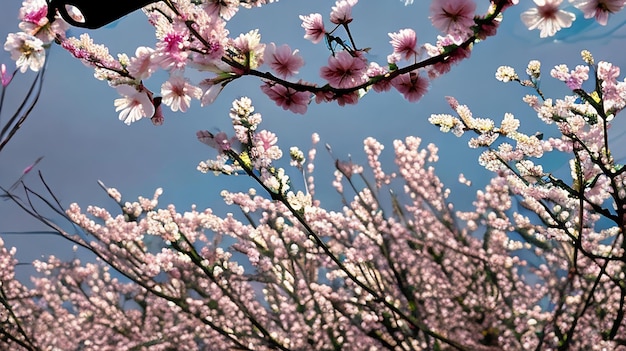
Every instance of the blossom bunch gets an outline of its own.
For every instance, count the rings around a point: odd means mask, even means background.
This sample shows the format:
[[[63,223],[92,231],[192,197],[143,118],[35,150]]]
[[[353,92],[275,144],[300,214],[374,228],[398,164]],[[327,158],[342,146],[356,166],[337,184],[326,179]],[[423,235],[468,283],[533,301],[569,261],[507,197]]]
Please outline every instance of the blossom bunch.
[[[43,48],[55,41],[76,58],[95,70],[95,77],[116,88],[122,96],[114,102],[120,119],[127,125],[147,117],[156,125],[163,123],[164,117],[161,106],[167,106],[174,112],[188,110],[193,100],[198,100],[202,106],[212,104],[226,85],[244,76],[257,76],[263,81],[261,89],[269,98],[286,110],[303,114],[311,102],[336,102],[340,105],[355,104],[372,87],[377,91],[396,90],[411,102],[419,100],[427,90],[430,80],[448,71],[452,65],[469,56],[474,42],[495,34],[502,10],[510,5],[508,1],[494,0],[484,16],[475,15],[476,5],[473,0],[454,1],[440,0],[433,1],[430,18],[434,26],[445,34],[434,44],[425,44],[419,47],[415,30],[407,28],[389,34],[393,50],[384,64],[370,62],[366,54],[370,49],[357,47],[349,26],[354,20],[352,10],[359,0],[337,0],[331,10],[329,20],[333,27],[327,30],[321,13],[301,15],[304,37],[315,43],[325,42],[330,52],[327,65],[320,68],[319,74],[324,83],[309,82],[302,79],[287,80],[297,75],[305,62],[297,50],[292,50],[287,44],[263,43],[258,29],[232,36],[226,25],[240,9],[261,6],[274,1],[208,1],[172,0],[150,3],[143,8],[155,30],[157,41],[153,47],[139,46],[133,55],[123,54],[111,55],[105,46],[95,43],[86,32],[78,37],[66,37],[68,26],[61,17],[48,15],[48,3],[43,0],[25,0],[20,15],[22,32],[10,34],[4,46],[22,70],[40,68],[45,58]],[[169,78],[154,92],[148,80],[158,70],[167,71]],[[199,70],[204,77],[198,81],[192,80],[190,70]]]
[[[498,180],[510,195],[518,199],[519,205],[532,213],[534,217],[515,213],[512,224],[526,226],[525,239],[537,245],[539,258],[545,262],[562,262],[564,271],[558,279],[546,281],[549,287],[571,297],[554,296],[552,300],[556,310],[551,332],[566,345],[580,345],[581,339],[571,340],[579,330],[599,330],[610,340],[616,339],[626,326],[620,314],[624,294],[623,279],[624,239],[624,173],[626,169],[612,153],[621,147],[611,143],[611,126],[626,103],[626,82],[618,80],[620,69],[608,62],[596,62],[590,52],[582,51],[583,63],[571,71],[566,65],[557,65],[550,73],[553,78],[563,81],[574,95],[554,100],[545,97],[538,84],[541,73],[539,61],[531,61],[526,70],[529,79],[521,80],[512,67],[500,67],[495,77],[504,82],[514,81],[535,90],[535,95],[526,95],[523,100],[531,106],[542,121],[557,128],[556,133],[559,137],[544,138],[544,134],[527,135],[519,131],[520,122],[507,112],[499,127],[492,119],[473,117],[468,107],[460,104],[453,98],[448,99],[457,116],[442,114],[431,116],[430,121],[444,131],[454,131],[459,137],[467,131],[477,135],[468,142],[471,147],[486,149],[478,159],[481,164],[495,173]],[[543,158],[548,153],[567,154],[569,172],[547,171]],[[533,218],[539,219],[543,225],[531,225]],[[473,212],[467,219],[477,217]],[[560,246],[559,250],[554,251],[554,245]],[[551,254],[546,254],[549,247]],[[540,275],[547,278],[540,270]]]
[[[285,171],[276,166],[282,154],[270,132],[260,129],[261,119],[248,98],[234,100],[230,113],[236,136],[199,131],[199,140],[218,150],[218,162],[202,162],[198,169],[223,174],[246,173],[261,187],[244,192],[222,192],[225,203],[239,210],[220,217],[210,209],[180,212],[172,205],[159,208],[160,188],[153,197],[124,202],[119,190],[104,187],[122,211],[119,215],[92,205],[84,211],[75,203],[66,210],[67,219],[82,229],[77,233],[68,232],[41,215],[40,219],[81,248],[86,248],[99,258],[97,263],[65,262],[52,258],[35,264],[42,274],[32,289],[13,283],[14,250],[1,250],[5,307],[14,328],[6,329],[6,346],[101,349],[113,341],[118,349],[142,348],[166,349],[174,343],[190,348],[231,349],[437,349],[480,350],[556,348],[565,344],[572,349],[617,348],[625,325],[622,317],[623,240],[619,226],[596,229],[602,216],[619,220],[602,207],[612,192],[595,189],[613,184],[600,179],[567,188],[564,181],[545,175],[533,175],[533,167],[522,158],[515,168],[501,168],[484,190],[478,191],[471,211],[456,211],[433,167],[439,158],[436,145],[423,146],[420,137],[394,141],[396,170],[390,173],[383,168],[380,159],[384,146],[371,137],[363,141],[367,165],[337,159],[334,185],[345,206],[339,211],[325,209],[314,194],[313,164],[319,136],[313,135],[314,148],[307,153],[290,148],[291,164],[306,176],[308,188],[294,194]],[[521,145],[509,154],[535,155],[536,149],[517,131],[518,123],[508,114],[500,127],[471,116],[467,108],[450,99],[465,124],[460,130],[511,136]],[[523,205],[546,223],[541,224],[517,208],[512,194],[519,194]],[[569,149],[581,159],[578,173],[589,175],[591,168],[580,149]],[[491,151],[497,161],[506,165],[504,148]],[[556,147],[574,144],[566,139],[552,141]],[[596,140],[591,133],[580,136],[587,142]],[[62,329],[65,337],[49,338]],[[90,333],[76,332],[79,325]],[[536,62],[528,71],[537,72]],[[53,318],[55,323],[38,323]]]
[[[440,344],[468,350],[492,346],[491,330],[505,330],[504,318],[514,311],[499,296],[510,296],[518,306],[535,304],[540,298],[530,286],[524,288],[513,264],[503,266],[507,253],[496,235],[485,252],[480,240],[452,225],[455,216],[445,199],[447,193],[429,165],[437,160],[437,150],[432,144],[421,150],[418,137],[395,142],[398,171],[405,184],[406,206],[394,195],[386,204],[379,200],[396,176],[384,172],[378,159],[383,146],[371,138],[364,145],[378,185],[360,188],[340,213],[323,209],[309,194],[285,195],[260,182],[269,197],[262,196],[253,189],[246,193],[221,193],[227,203],[242,209],[245,222],[231,214],[221,217],[209,210],[178,213],[172,205],[158,209],[158,191],[152,199],[141,198],[134,202],[123,202],[118,191],[109,187],[108,194],[121,206],[123,214],[114,215],[102,208],[90,206],[85,214],[75,203],[67,210],[68,219],[85,230],[80,236],[63,233],[81,247],[87,247],[119,273],[113,274],[97,264],[83,264],[77,260],[68,265],[53,259],[35,264],[46,275],[31,293],[49,289],[64,294],[71,304],[40,293],[47,309],[32,307],[17,317],[30,341],[37,346],[71,348],[85,344],[88,350],[102,345],[93,340],[116,340],[117,347],[130,348],[149,344],[160,350],[179,340],[192,348],[204,348],[210,341],[211,349],[322,349],[333,347],[349,350],[384,348],[433,348]],[[256,140],[259,119],[246,98],[234,102],[231,111],[234,126],[251,141]],[[83,326],[100,325],[89,333],[48,340],[44,336],[65,323]],[[135,334],[131,328],[139,328],[156,312],[173,323],[162,323]],[[342,167],[343,175],[355,191],[358,167]],[[260,173],[267,165],[252,158],[239,166]],[[209,138],[227,155],[235,156],[232,145]],[[58,323],[32,323],[36,319],[49,318],[52,308]],[[498,283],[500,279],[518,281],[515,297],[508,284]],[[145,244],[148,237],[158,241],[160,249],[151,249]],[[511,333],[501,345],[518,345]],[[10,305],[14,311],[26,310],[19,303]],[[82,301],[92,289],[94,293],[87,305]],[[34,325],[51,330],[35,334]],[[148,318],[145,322],[135,323],[133,318]],[[103,322],[108,317],[116,320],[115,324]],[[453,323],[447,316],[456,316]],[[129,279],[133,284],[120,283]]]

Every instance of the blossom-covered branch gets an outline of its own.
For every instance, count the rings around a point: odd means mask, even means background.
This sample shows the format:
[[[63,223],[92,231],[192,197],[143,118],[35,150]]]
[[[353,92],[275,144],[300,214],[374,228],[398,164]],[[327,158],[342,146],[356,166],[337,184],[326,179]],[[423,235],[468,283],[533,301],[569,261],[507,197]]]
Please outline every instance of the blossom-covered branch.
[[[551,70],[551,76],[566,83],[575,95],[556,100],[545,98],[539,88],[540,66],[539,61],[531,61],[526,70],[529,79],[521,79],[512,67],[499,67],[495,77],[504,82],[515,81],[536,91],[537,95],[528,95],[523,98],[537,113],[538,117],[547,124],[557,126],[560,138],[551,137],[544,140],[543,134],[527,135],[517,131],[520,123],[512,114],[506,114],[499,128],[492,119],[473,117],[467,106],[461,105],[453,98],[449,98],[450,105],[459,116],[433,115],[429,119],[443,131],[452,131],[459,136],[468,130],[479,136],[469,141],[470,147],[482,147],[487,149],[480,157],[479,162],[488,169],[494,171],[506,184],[511,195],[519,198],[521,205],[528,209],[542,221],[544,226],[535,227],[525,235],[532,242],[559,243],[563,250],[561,258],[566,263],[567,275],[552,287],[560,294],[555,297],[556,314],[552,328],[561,342],[561,348],[565,349],[576,343],[571,337],[582,328],[597,328],[612,340],[625,328],[623,307],[626,288],[623,284],[624,244],[626,197],[623,160],[616,159],[612,152],[619,149],[620,145],[611,145],[609,136],[611,124],[626,105],[626,84],[617,80],[620,72],[618,67],[603,61],[596,63],[589,51],[582,51],[583,63],[572,70],[561,64]],[[545,171],[541,163],[544,155],[549,152],[569,154],[570,180]],[[595,306],[604,313],[608,309],[597,306],[598,300],[612,304],[614,312],[599,325],[589,321],[588,311]],[[574,309],[569,304],[573,301],[562,298],[570,291],[578,291],[580,305]],[[514,146],[505,141],[498,142],[502,137],[515,142]],[[531,218],[518,217],[525,222],[531,224]],[[607,291],[603,291],[602,284],[606,284]]]
[[[199,170],[219,174],[246,173],[259,183],[266,197],[251,188],[247,193],[222,192],[225,202],[241,209],[241,220],[235,215],[218,216],[209,209],[178,213],[173,205],[158,209],[158,195],[126,203],[116,189],[104,187],[123,212],[117,216],[102,208],[90,206],[85,214],[75,203],[67,210],[67,217],[85,232],[74,235],[55,227],[58,233],[90,251],[118,272],[108,274],[106,266],[80,262],[64,263],[54,259],[34,264],[45,274],[28,293],[45,302],[46,309],[17,298],[11,308],[28,311],[17,316],[35,346],[69,348],[87,344],[99,349],[115,339],[116,347],[131,348],[147,345],[159,349],[177,342],[190,348],[241,349],[437,349],[485,350],[514,349],[617,347],[623,327],[623,291],[620,280],[623,235],[618,227],[593,231],[600,216],[577,198],[560,207],[527,207],[542,218],[550,212],[553,224],[544,227],[515,209],[511,193],[519,192],[518,175],[501,170],[484,190],[478,192],[472,211],[456,212],[432,166],[439,158],[434,144],[421,148],[421,139],[412,136],[394,143],[397,172],[387,173],[378,161],[384,147],[371,137],[363,143],[369,164],[365,167],[337,159],[334,186],[347,204],[340,212],[325,210],[311,192],[294,192],[286,170],[276,166],[283,154],[273,133],[258,128],[262,120],[247,98],[235,101],[230,112],[236,136],[200,131],[197,138],[217,150],[217,158],[199,163]],[[298,148],[290,148],[291,164],[311,179],[315,151],[308,152],[308,160]],[[91,332],[57,340],[45,339],[55,328],[70,329],[79,324]],[[526,203],[565,201],[566,197],[537,200],[522,192]],[[34,319],[47,319],[54,315],[59,324],[34,323]],[[347,182],[354,191],[352,201],[343,186]],[[151,318],[170,322],[146,325]],[[26,209],[33,204],[12,198]],[[47,201],[48,206],[59,209],[55,201]],[[44,223],[55,225],[43,216],[38,216]],[[314,180],[308,179],[309,189],[315,188]],[[5,292],[13,297],[19,292],[12,290]],[[139,325],[142,332],[131,332]],[[66,301],[55,297],[62,293]]]
[[[393,51],[383,66],[369,61],[364,54],[370,50],[358,47],[349,26],[353,22],[352,9],[358,0],[338,0],[332,8],[329,21],[335,27],[327,31],[322,16],[318,13],[301,16],[305,37],[315,43],[326,42],[330,53],[327,66],[320,67],[320,75],[324,84],[289,79],[297,74],[304,63],[297,50],[292,50],[288,45],[264,44],[257,29],[233,38],[225,26],[241,7],[262,6],[265,1],[255,3],[207,1],[195,2],[187,0],[156,2],[143,7],[150,22],[154,26],[158,41],[154,48],[140,46],[132,57],[122,53],[115,59],[104,45],[95,44],[87,34],[82,34],[80,38],[66,37],[67,23],[58,16],[51,23],[47,3],[43,0],[26,0],[20,14],[22,32],[10,35],[4,49],[11,51],[21,69],[37,69],[43,57],[37,48],[55,41],[86,65],[95,68],[97,78],[106,81],[124,96],[114,102],[121,120],[128,124],[148,116],[157,125],[163,122],[162,104],[174,111],[187,111],[193,99],[199,99],[203,106],[212,103],[224,87],[233,81],[247,75],[257,76],[264,82],[260,89],[280,106],[295,113],[304,113],[312,100],[318,103],[335,101],[340,105],[357,103],[360,97],[372,88],[378,92],[396,89],[409,101],[418,101],[427,90],[429,80],[449,71],[452,65],[469,56],[473,44],[495,34],[503,11],[513,4],[508,0],[494,1],[485,15],[475,15],[476,4],[472,0],[454,1],[435,0],[431,7],[431,22],[446,35],[438,38],[436,45],[427,44],[418,47],[415,30],[405,29],[390,34]],[[161,85],[159,97],[149,89],[146,80],[158,70],[168,71],[170,78]],[[184,74],[191,68],[214,74],[195,84]],[[274,72],[262,71],[264,63]],[[71,15],[63,11],[65,17]]]

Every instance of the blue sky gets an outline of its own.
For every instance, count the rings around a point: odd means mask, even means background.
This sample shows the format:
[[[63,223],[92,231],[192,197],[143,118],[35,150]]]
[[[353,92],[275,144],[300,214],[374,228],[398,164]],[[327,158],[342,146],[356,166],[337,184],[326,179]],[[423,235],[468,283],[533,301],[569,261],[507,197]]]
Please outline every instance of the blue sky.
[[[598,60],[607,60],[626,68],[622,47],[626,44],[626,27],[607,34],[626,19],[623,13],[610,19],[609,28],[564,32],[561,44],[538,39],[538,31],[528,32],[519,21],[519,13],[531,6],[531,1],[522,1],[521,5],[506,12],[498,35],[476,45],[470,59],[453,68],[452,72],[432,82],[429,93],[418,103],[408,103],[396,92],[381,94],[369,93],[358,105],[341,108],[334,104],[311,105],[304,117],[283,111],[260,92],[258,78],[244,78],[228,86],[213,105],[201,109],[196,101],[187,114],[166,112],[165,125],[156,128],[147,120],[127,126],[118,120],[112,101],[118,96],[115,90],[93,77],[93,72],[58,47],[52,47],[42,95],[39,104],[17,135],[0,155],[0,185],[7,188],[20,176],[23,169],[40,155],[45,157],[38,167],[65,206],[77,201],[83,208],[92,203],[113,208],[113,204],[97,184],[97,179],[119,189],[128,201],[139,195],[151,196],[157,187],[165,188],[160,204],[174,203],[181,212],[196,204],[201,208],[214,207],[220,213],[235,211],[224,206],[219,195],[221,189],[246,189],[255,184],[248,178],[205,175],[196,171],[197,163],[215,155],[210,149],[196,140],[195,131],[202,129],[231,131],[228,109],[234,97],[249,96],[264,119],[263,128],[276,132],[284,151],[294,144],[304,150],[309,149],[311,132],[319,132],[323,143],[332,145],[335,156],[363,161],[362,140],[371,135],[387,145],[384,159],[387,166],[392,167],[392,140],[412,135],[420,136],[425,144],[433,141],[441,147],[437,173],[453,191],[452,199],[462,207],[470,204],[474,192],[485,184],[488,174],[476,162],[480,151],[467,149],[467,139],[441,133],[427,121],[430,114],[451,112],[444,98],[449,94],[470,107],[475,115],[500,119],[505,112],[512,112],[522,120],[523,129],[530,134],[542,127],[537,121],[535,113],[520,100],[527,91],[520,87],[497,82],[493,75],[499,65],[514,66],[521,75],[530,59],[541,59],[544,76],[542,87],[550,96],[561,97],[566,91],[562,84],[548,77],[549,69],[559,63],[581,64],[579,52],[583,49],[589,49]],[[318,69],[325,64],[329,53],[323,44],[314,45],[304,39],[298,15],[320,12],[327,20],[333,1],[284,0],[263,8],[240,12],[227,26],[233,35],[259,28],[264,42],[288,43],[301,51],[306,63],[301,72],[302,79],[318,82]],[[391,49],[387,33],[404,28],[415,28],[419,43],[435,42],[437,33],[427,20],[429,1],[419,1],[407,7],[398,0],[362,1],[355,8],[351,30],[359,47],[371,47],[372,59],[383,65]],[[154,46],[154,35],[143,14],[138,12],[124,18],[114,27],[88,32],[96,41],[108,45],[112,53],[126,52],[131,56],[138,45]],[[2,237],[8,244],[17,246],[19,260],[28,261],[68,245],[58,239],[49,237],[11,235]],[[324,206],[339,208],[339,199],[331,186],[333,161],[321,147],[316,165],[317,193]],[[37,230],[41,227],[9,202],[0,202],[0,232]],[[6,1],[0,14],[0,37],[17,30],[17,15],[20,1]],[[17,75],[9,93],[9,99],[17,100],[33,74]],[[470,188],[459,185],[456,180],[459,172],[464,172],[475,184]],[[156,92],[162,82],[157,75],[145,83]],[[12,65],[7,52],[1,52],[0,61]],[[478,1],[478,13],[485,10],[487,1]],[[189,74],[196,82],[203,77],[197,74]],[[78,36],[83,30],[74,28],[71,34]],[[12,111],[8,100],[4,113]],[[585,36],[600,36],[586,41]]]

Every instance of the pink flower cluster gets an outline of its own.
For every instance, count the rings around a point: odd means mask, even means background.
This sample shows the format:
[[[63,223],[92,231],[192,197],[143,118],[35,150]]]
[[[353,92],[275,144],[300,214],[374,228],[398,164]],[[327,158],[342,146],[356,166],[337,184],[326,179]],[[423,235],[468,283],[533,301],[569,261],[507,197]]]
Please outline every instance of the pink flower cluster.
[[[6,249],[0,241],[0,311],[5,317],[1,330],[0,346],[9,349],[127,349],[149,347],[156,350],[173,348],[225,350],[238,349],[279,350],[340,348],[345,350],[388,349],[529,350],[567,348],[577,350],[600,348],[619,350],[626,327],[623,284],[624,258],[622,213],[626,207],[626,175],[602,147],[605,111],[595,110],[598,119],[593,123],[594,102],[569,100],[565,106],[535,105],[538,109],[549,109],[564,138],[545,140],[519,132],[520,122],[508,113],[497,128],[494,121],[473,117],[470,110],[453,98],[447,99],[459,117],[437,115],[430,118],[443,128],[477,133],[476,146],[491,146],[481,159],[501,165],[486,188],[478,191],[471,210],[457,211],[449,200],[450,192],[436,175],[434,165],[439,159],[437,147],[413,136],[393,142],[396,170],[390,173],[381,167],[382,144],[371,137],[363,141],[368,167],[337,159],[334,185],[345,205],[339,212],[324,209],[312,191],[291,192],[288,173],[275,165],[282,155],[273,133],[258,129],[262,120],[247,97],[234,101],[230,113],[236,136],[229,139],[225,133],[198,132],[199,140],[217,149],[224,167],[212,169],[225,174],[237,167],[257,181],[266,197],[253,188],[244,193],[222,191],[225,203],[241,210],[242,215],[219,216],[211,210],[179,212],[171,205],[159,209],[160,188],[153,197],[124,202],[116,189],[106,188],[123,213],[116,215],[92,205],[85,212],[75,203],[66,212],[68,219],[85,231],[79,235],[68,233],[44,216],[38,218],[78,246],[96,254],[98,262],[63,262],[53,257],[33,263],[40,273],[29,289],[14,279],[15,249]],[[546,174],[530,160],[552,149],[574,153],[573,184]],[[290,149],[293,165],[307,177],[307,189],[314,189],[313,168],[314,148],[307,161],[302,151]],[[604,62],[594,67],[602,78],[617,85],[618,68]],[[493,135],[511,138],[517,146],[504,143],[495,148]],[[538,63],[532,61],[527,70],[532,77],[539,77]],[[516,198],[526,210],[518,211]]]
[[[329,20],[335,29],[327,30],[322,15],[316,13],[300,16],[306,37],[314,43],[325,41],[330,51],[328,64],[320,68],[320,77],[326,82],[319,84],[299,80],[287,81],[298,74],[304,62],[297,49],[293,51],[288,45],[264,44],[258,29],[232,37],[226,25],[237,13],[239,9],[260,6],[274,1],[207,1],[201,2],[186,0],[158,2],[147,5],[144,10],[155,29],[157,43],[152,47],[138,47],[133,55],[120,54],[115,59],[103,45],[95,44],[88,34],[83,34],[78,38],[66,37],[67,24],[57,16],[53,22],[49,24],[47,2],[40,0],[25,0],[20,11],[20,33],[10,35],[5,46],[22,71],[40,69],[45,59],[45,48],[54,40],[75,57],[96,70],[95,76],[115,87],[122,96],[114,103],[120,119],[127,125],[147,117],[156,125],[164,122],[163,105],[173,112],[188,110],[196,99],[204,106],[213,103],[221,91],[232,81],[246,75],[258,76],[264,81],[260,89],[279,106],[295,113],[304,114],[311,102],[337,102],[340,106],[357,103],[372,85],[377,92],[395,89],[411,102],[419,101],[428,86],[425,71],[431,79],[448,71],[453,63],[469,56],[470,43],[496,33],[499,13],[507,7],[508,1],[497,1],[483,17],[475,15],[476,5],[473,0],[452,1],[436,0],[431,7],[431,20],[434,26],[443,31],[446,36],[439,39],[436,45],[418,47],[416,32],[408,28],[389,34],[393,50],[384,66],[368,61],[365,55],[366,50],[356,46],[349,25],[355,21],[352,13],[359,0],[337,0],[331,9]],[[159,93],[152,91],[147,81],[157,70],[165,70],[170,77],[160,85]],[[196,83],[188,72],[191,67],[210,74]],[[403,60],[408,61],[407,66],[401,69],[397,64]],[[260,71],[264,65],[276,74]],[[340,28],[345,30],[345,38],[337,33]],[[429,57],[420,62],[425,52]]]
[[[496,75],[503,82],[514,81],[535,90],[536,95],[527,95],[524,99],[544,122],[556,125],[561,137],[544,140],[542,134],[526,135],[517,130],[521,123],[508,113],[498,128],[493,120],[473,118],[467,107],[450,98],[451,105],[458,115],[431,115],[431,122],[445,131],[454,130],[458,136],[469,130],[479,136],[470,140],[470,146],[487,149],[479,158],[480,163],[497,174],[492,183],[507,190],[501,194],[512,194],[518,196],[519,204],[539,218],[542,225],[535,225],[530,217],[517,213],[511,218],[499,218],[498,213],[488,213],[491,225],[503,228],[528,228],[519,232],[525,243],[507,244],[512,247],[532,249],[543,262],[534,273],[545,282],[540,288],[560,292],[551,296],[551,302],[554,306],[550,322],[544,325],[542,335],[552,334],[558,345],[576,349],[593,349],[596,345],[587,342],[587,338],[594,339],[604,348],[617,350],[625,347],[619,336],[626,331],[626,323],[622,317],[624,289],[620,284],[621,272],[624,268],[623,224],[626,195],[624,165],[617,162],[613,155],[620,147],[610,142],[610,127],[626,104],[625,81],[619,81],[620,68],[606,62],[595,62],[590,52],[584,50],[581,55],[586,65],[580,65],[571,71],[564,65],[557,65],[551,72],[552,77],[562,80],[575,94],[558,100],[547,99],[539,88],[540,62],[531,61],[526,70],[530,78],[522,81],[511,67],[501,67]],[[570,177],[558,178],[554,173],[544,171],[543,156],[550,151],[569,154]],[[510,204],[512,199],[508,195],[500,198],[485,195],[484,200]],[[548,268],[551,264],[562,265],[563,275],[556,274]],[[534,348],[538,345],[536,340],[527,339],[523,348]],[[593,71],[597,74],[587,89],[585,82],[589,79],[589,71]],[[472,211],[463,218],[472,221],[479,217]],[[497,142],[501,136],[514,142],[515,146],[506,141]],[[477,221],[470,226],[478,229]]]

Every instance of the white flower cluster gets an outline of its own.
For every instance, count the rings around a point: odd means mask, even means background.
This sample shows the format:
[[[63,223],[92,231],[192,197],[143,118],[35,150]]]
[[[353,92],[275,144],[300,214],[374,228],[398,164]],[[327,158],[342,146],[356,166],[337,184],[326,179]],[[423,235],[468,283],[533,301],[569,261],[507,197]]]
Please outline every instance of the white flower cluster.
[[[520,81],[519,77],[513,68],[509,66],[500,66],[497,70],[495,76],[497,80],[504,82],[515,81]]]

